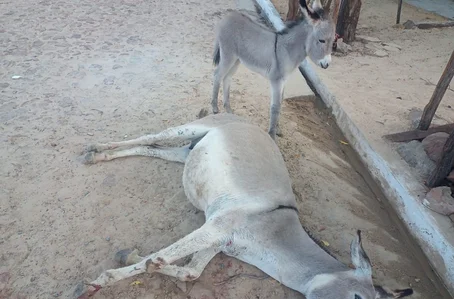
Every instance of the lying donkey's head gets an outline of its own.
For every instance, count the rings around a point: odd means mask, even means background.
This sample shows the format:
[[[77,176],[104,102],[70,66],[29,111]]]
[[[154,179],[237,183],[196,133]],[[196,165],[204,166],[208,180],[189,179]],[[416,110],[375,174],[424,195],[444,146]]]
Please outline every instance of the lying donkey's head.
[[[301,10],[303,14],[302,18],[311,24],[312,29],[306,41],[306,53],[315,64],[325,69],[329,66],[331,59],[332,46],[335,38],[335,25],[332,18],[328,13],[329,8],[325,9],[321,6],[320,0],[314,0],[310,8],[308,6],[305,0],[299,0]],[[335,7],[338,7],[338,1],[335,1]]]
[[[361,232],[357,231],[357,236],[351,244],[351,253],[352,263],[356,269],[338,273],[324,274],[317,275],[311,282],[305,294],[308,299],[381,299],[402,298],[411,295],[414,291],[411,289],[397,290],[389,292],[382,287],[373,284],[372,279],[372,269],[370,261],[362,246],[361,239]]]

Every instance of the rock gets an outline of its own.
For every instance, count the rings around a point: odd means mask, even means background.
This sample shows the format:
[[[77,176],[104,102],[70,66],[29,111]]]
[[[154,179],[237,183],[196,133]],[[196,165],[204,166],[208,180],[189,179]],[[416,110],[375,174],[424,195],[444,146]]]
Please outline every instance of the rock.
[[[0,88],[4,89],[5,88],[6,88],[11,84],[7,83],[0,83]]]
[[[346,54],[347,53],[350,51],[352,51],[352,47],[349,45],[343,42],[343,39],[339,39],[337,42],[337,47],[336,51]]]
[[[434,211],[443,215],[448,216],[454,213],[454,199],[451,195],[451,188],[444,186],[442,187],[437,187],[432,189],[427,193],[423,202],[425,206]]]
[[[444,132],[439,132],[430,135],[425,138],[421,142],[423,146],[426,153],[430,159],[436,163],[438,162],[442,155],[444,145],[449,136],[450,135]]]
[[[388,52],[387,52],[384,50],[379,50],[375,51],[373,55],[377,56],[378,57],[386,57],[388,56]]]
[[[449,175],[447,177],[448,180],[452,182],[454,182],[454,170],[452,171],[451,171]]]
[[[387,50],[385,51],[394,52],[398,52],[401,50],[395,47],[385,45],[384,47],[383,45],[383,49]]]
[[[410,125],[411,129],[415,129],[418,127],[422,114],[423,113],[421,109],[417,108],[412,108],[409,113],[408,117],[411,123]],[[431,125],[439,126],[440,125],[444,125],[448,123],[445,120],[441,119],[436,115],[435,115],[432,121]]]
[[[412,29],[416,28],[416,24],[412,21],[411,20],[407,20],[404,24],[403,22],[403,27],[406,29]]]
[[[380,50],[383,48],[379,47],[379,45],[377,44],[366,44],[365,47],[366,48],[370,50],[377,51],[375,50]]]
[[[141,40],[140,37],[141,36],[130,36],[126,41],[126,43],[131,44],[136,44]]]
[[[356,35],[356,39],[361,41],[364,42],[373,42],[378,43],[376,42],[381,42],[381,40],[377,38],[373,37],[366,36],[362,35]]]
[[[112,69],[115,70],[121,68],[122,68],[122,66],[118,64],[114,64],[116,65],[113,65]]]
[[[402,48],[402,47],[394,43],[391,43],[386,42],[382,43],[383,46],[387,46],[399,49],[400,51]]]
[[[109,76],[105,78],[103,82],[104,82],[105,85],[113,85],[115,81],[115,76]]]
[[[89,70],[100,71],[103,69],[102,65],[96,64],[91,64],[88,68]]]
[[[208,110],[204,108],[202,108],[199,112],[197,116],[198,120],[199,119],[206,117],[208,114]]]
[[[45,44],[44,43],[44,42],[40,40],[37,40],[33,42],[32,46],[35,47],[40,47]]]
[[[110,174],[108,175],[107,175],[104,179],[102,183],[103,186],[112,187],[116,185],[116,176],[114,174]]]
[[[400,144],[397,148],[398,152],[401,156],[411,167],[415,168],[419,175],[424,179],[428,178],[431,174],[435,168],[436,164],[428,157],[421,142],[414,140],[407,143]]]
[[[182,292],[186,293],[187,291],[187,286],[186,282],[185,282],[178,280],[177,280],[175,284],[176,284],[176,285]]]

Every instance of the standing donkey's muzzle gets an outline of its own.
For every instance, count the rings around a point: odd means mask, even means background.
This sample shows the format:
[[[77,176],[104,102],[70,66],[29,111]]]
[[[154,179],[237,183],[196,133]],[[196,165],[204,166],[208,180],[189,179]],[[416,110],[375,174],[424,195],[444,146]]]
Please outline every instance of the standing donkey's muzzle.
[[[326,55],[324,58],[319,61],[319,64],[321,68],[326,69],[327,69],[331,61],[331,55]]]

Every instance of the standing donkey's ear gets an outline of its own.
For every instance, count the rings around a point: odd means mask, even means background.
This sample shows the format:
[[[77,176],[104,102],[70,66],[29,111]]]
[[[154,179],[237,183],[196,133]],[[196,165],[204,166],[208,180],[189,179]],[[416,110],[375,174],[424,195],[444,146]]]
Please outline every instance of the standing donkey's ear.
[[[299,0],[300,5],[301,9],[302,12],[305,17],[308,17],[314,21],[316,21],[320,20],[323,14],[323,9],[320,3],[320,0],[315,0],[312,6],[312,9],[307,6],[306,0]],[[317,8],[315,11],[314,7],[318,7]],[[315,3],[317,2],[318,4]]]
[[[371,277],[372,275],[372,270],[370,260],[367,255],[362,246],[361,232],[359,229],[357,232],[357,237],[352,241],[351,246],[351,254],[352,264],[355,266],[356,270],[355,270],[359,275],[364,276]]]
[[[390,291],[385,290],[382,286],[374,285],[375,290],[376,294],[375,299],[394,299],[401,298],[409,296],[413,294],[413,290],[411,288],[407,289]]]

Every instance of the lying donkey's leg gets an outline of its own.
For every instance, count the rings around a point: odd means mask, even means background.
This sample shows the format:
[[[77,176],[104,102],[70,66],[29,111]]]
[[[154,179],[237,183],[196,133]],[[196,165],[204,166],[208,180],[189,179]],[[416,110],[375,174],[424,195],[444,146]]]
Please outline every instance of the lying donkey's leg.
[[[166,275],[170,276],[175,277],[182,281],[189,281],[197,279],[202,273],[206,266],[216,254],[220,252],[220,249],[216,248],[208,248],[194,253],[194,254],[191,260],[188,264],[184,266],[168,265],[156,271],[157,272]],[[138,263],[144,259],[144,257],[139,256],[137,250],[129,251],[131,250],[122,250],[116,254],[115,260],[119,262],[124,265],[130,265]]]
[[[83,164],[94,164],[98,162],[105,161],[109,161],[118,158],[132,156],[140,156],[155,157],[170,161],[185,163],[187,157],[190,151],[190,144],[182,147],[167,148],[154,146],[141,146],[123,150],[119,150],[110,152],[100,152],[102,153],[90,152],[86,153],[83,159]]]
[[[155,134],[151,134],[142,136],[138,138],[124,141],[114,142],[110,142],[103,144],[96,144],[88,146],[86,150],[89,151],[99,151],[115,149],[115,148],[125,146],[153,145],[154,144],[161,141],[182,141],[193,140],[204,136],[213,126],[203,124],[203,119],[202,119],[195,122],[187,124],[181,126],[173,127],[167,129],[159,133]]]
[[[168,247],[161,250],[146,257],[137,263],[126,267],[104,271],[97,279],[90,284],[96,290],[89,290],[78,298],[86,298],[88,293],[91,296],[98,290],[103,287],[111,285],[116,282],[123,279],[147,272],[152,272],[163,269],[166,266],[176,261],[193,253],[213,248],[218,248],[223,240],[228,237],[228,233],[221,228],[211,222],[207,222],[200,228],[188,235],[184,237]]]
[[[177,266],[173,265],[168,265],[161,269],[156,272],[166,275],[175,277],[182,281],[191,281],[196,279],[200,276],[207,265],[216,254],[220,252],[220,249],[216,248],[211,248],[203,250],[194,253],[191,261],[186,265],[182,267]]]

